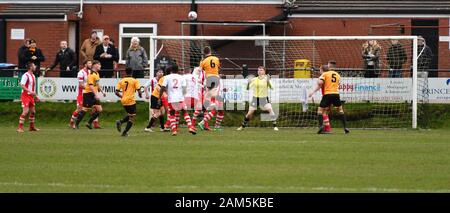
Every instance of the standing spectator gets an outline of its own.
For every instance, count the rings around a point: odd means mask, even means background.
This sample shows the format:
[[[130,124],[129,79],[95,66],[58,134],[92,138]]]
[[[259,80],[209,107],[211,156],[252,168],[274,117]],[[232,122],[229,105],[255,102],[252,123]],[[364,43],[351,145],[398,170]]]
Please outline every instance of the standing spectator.
[[[391,40],[391,45],[388,50],[387,53],[386,58],[388,62],[389,68],[389,77],[394,78],[398,78],[402,77],[402,73],[403,65],[406,62],[407,58],[406,51],[404,47],[398,42],[400,41],[393,39],[395,40]]]
[[[27,73],[27,61],[25,57],[25,53],[28,51],[30,44],[29,45],[30,39],[28,38],[24,40],[24,44],[18,49],[18,67],[19,71],[18,75],[19,77],[23,75],[26,71]]]
[[[92,60],[95,52],[96,47],[101,43],[100,39],[98,38],[97,33],[96,31],[92,31],[90,35],[90,38],[85,39],[81,46],[80,51],[81,57],[81,61]]]
[[[133,70],[133,77],[136,78],[144,78],[144,69],[149,66],[148,65],[148,57],[147,57],[145,49],[141,46],[140,45],[140,41],[138,37],[133,37],[131,40],[131,44],[126,54],[126,67],[131,67]]]
[[[378,77],[379,71],[379,58],[381,50],[381,48],[378,44],[376,40],[372,40],[365,42],[362,46],[362,57],[364,60],[364,68],[365,72],[364,76],[367,78],[374,78]]]
[[[30,45],[28,49],[25,53],[25,58],[27,62],[31,62],[35,64],[36,65],[35,74],[38,78],[40,75],[40,68],[41,62],[45,62],[45,58],[41,50],[42,49],[37,48],[36,42],[34,39],[30,39]]]
[[[60,77],[74,77],[73,73],[73,69],[76,63],[76,58],[75,53],[72,49],[68,48],[67,41],[61,41],[60,44],[60,49],[56,55],[55,60],[52,65],[51,65],[45,70],[48,71],[54,69],[59,62],[60,65]]]
[[[100,61],[102,69],[100,73],[100,77],[103,78],[110,78],[113,76],[114,62],[117,58],[116,52],[117,54],[117,52],[114,46],[109,43],[109,39],[110,39],[108,35],[104,35],[103,38],[102,44],[98,45],[95,50],[94,59]]]
[[[419,72],[424,72],[428,71],[430,64],[431,61],[433,57],[433,54],[429,46],[426,45],[426,41],[425,40],[422,36],[418,36],[418,54],[419,54],[417,63]],[[429,77],[437,77],[437,72],[433,72],[428,74]]]
[[[116,56],[113,61],[113,68],[116,72],[118,68],[119,54],[118,48],[115,46],[115,42],[111,37],[110,39],[110,43],[114,48],[116,54],[115,54]]]

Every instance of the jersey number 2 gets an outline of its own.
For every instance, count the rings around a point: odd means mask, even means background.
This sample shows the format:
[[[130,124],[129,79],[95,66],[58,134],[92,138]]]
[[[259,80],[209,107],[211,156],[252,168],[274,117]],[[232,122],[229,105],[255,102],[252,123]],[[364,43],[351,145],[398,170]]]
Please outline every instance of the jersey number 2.
[[[173,88],[176,89],[178,88],[178,80],[177,79],[173,79]]]

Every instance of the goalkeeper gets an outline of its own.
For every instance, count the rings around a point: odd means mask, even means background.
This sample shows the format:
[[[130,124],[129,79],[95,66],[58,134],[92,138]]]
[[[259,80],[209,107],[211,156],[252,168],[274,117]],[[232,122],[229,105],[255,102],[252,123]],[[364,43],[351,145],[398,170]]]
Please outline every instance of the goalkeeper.
[[[252,79],[247,86],[247,90],[251,88],[253,91],[253,96],[252,101],[250,104],[248,113],[245,116],[241,126],[236,130],[240,131],[244,129],[248,124],[254,113],[258,108],[258,107],[265,111],[268,111],[271,119],[273,123],[273,127],[275,131],[278,131],[276,119],[276,116],[274,112],[271,104],[269,100],[268,93],[269,95],[268,88],[273,89],[272,83],[271,83],[269,75],[266,75],[266,71],[265,67],[261,66],[258,69],[258,76]]]

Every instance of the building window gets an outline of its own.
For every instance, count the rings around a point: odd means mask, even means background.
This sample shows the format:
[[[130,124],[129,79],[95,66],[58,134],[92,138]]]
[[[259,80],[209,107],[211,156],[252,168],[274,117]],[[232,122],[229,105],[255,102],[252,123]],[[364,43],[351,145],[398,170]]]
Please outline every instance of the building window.
[[[119,51],[120,59],[119,63],[125,64],[126,53],[130,46],[132,37],[138,37],[140,40],[140,44],[146,51],[148,58],[150,54],[150,36],[157,36],[157,24],[120,24],[119,27]],[[150,63],[150,57],[149,60]]]

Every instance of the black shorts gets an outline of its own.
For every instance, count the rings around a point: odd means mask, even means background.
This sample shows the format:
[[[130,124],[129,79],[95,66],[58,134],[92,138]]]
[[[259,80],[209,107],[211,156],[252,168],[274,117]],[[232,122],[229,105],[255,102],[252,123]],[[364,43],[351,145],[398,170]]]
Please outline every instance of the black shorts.
[[[332,105],[336,107],[340,107],[342,105],[339,94],[328,94],[323,96],[321,101],[320,103],[320,107],[322,108],[326,108],[331,106]]]
[[[211,90],[212,89],[213,89],[219,86],[220,79],[219,76],[208,76],[206,79],[206,87]]]
[[[250,105],[251,106],[257,108],[261,106],[262,107],[263,107],[267,104],[270,103],[269,98],[267,97],[253,97],[252,101]]]
[[[132,104],[134,105],[130,105],[124,106],[125,111],[129,114],[132,115],[136,115],[136,110],[137,112],[136,108],[136,104]]]
[[[95,94],[92,92],[88,93],[83,93],[83,107],[88,108],[90,108],[95,105],[100,105],[100,101],[95,98]]]
[[[160,99],[152,95],[151,98],[151,109],[160,109],[161,107],[161,106],[158,102],[159,100]]]

